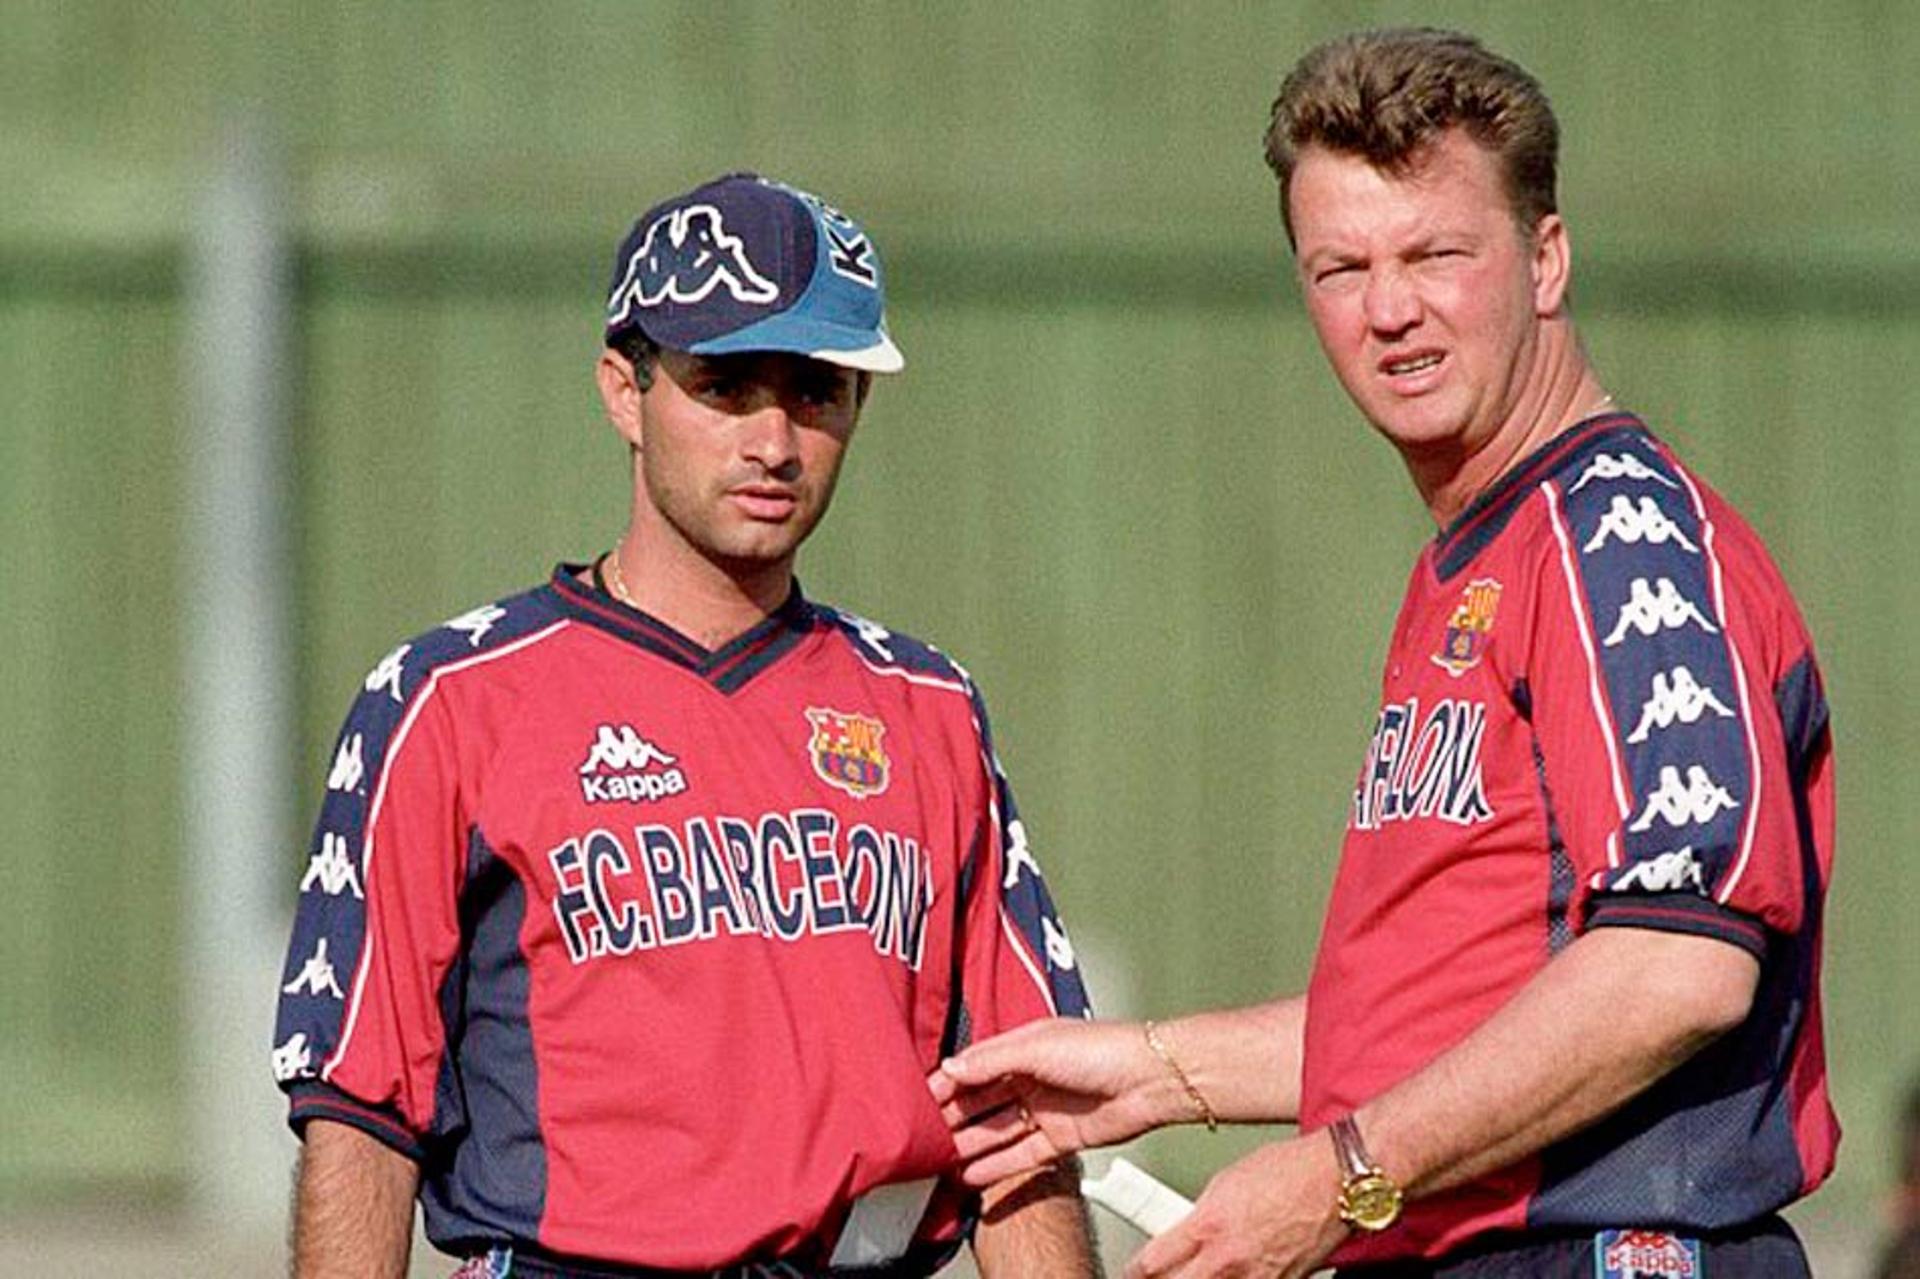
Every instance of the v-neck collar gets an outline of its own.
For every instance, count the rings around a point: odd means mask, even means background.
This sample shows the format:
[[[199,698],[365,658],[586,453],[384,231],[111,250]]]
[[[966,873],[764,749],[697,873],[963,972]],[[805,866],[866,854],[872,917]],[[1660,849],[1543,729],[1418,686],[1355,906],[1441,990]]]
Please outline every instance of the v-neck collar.
[[[548,587],[556,594],[560,609],[569,616],[618,637],[702,677],[723,693],[734,693],[796,644],[814,628],[816,615],[796,580],[781,607],[718,649],[708,649],[660,619],[618,600],[607,590],[597,565],[561,563],[555,569]],[[581,581],[578,574],[590,572],[592,585]]]
[[[1635,415],[1625,412],[1611,412],[1582,420],[1545,443],[1500,477],[1468,505],[1446,528],[1438,533],[1432,545],[1432,561],[1437,577],[1444,582],[1465,568],[1500,533],[1535,484],[1565,466],[1597,444],[1626,436],[1644,436],[1647,428]]]

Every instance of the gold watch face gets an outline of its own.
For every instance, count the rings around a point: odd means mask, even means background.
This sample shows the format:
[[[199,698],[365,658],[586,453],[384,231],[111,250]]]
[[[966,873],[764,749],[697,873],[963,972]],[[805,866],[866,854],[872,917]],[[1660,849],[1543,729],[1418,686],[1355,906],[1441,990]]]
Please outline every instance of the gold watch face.
[[[1340,1198],[1340,1214],[1343,1220],[1360,1229],[1368,1231],[1381,1231],[1394,1224],[1400,1214],[1402,1198],[1399,1188],[1385,1176],[1376,1172],[1351,1179],[1343,1185]]]

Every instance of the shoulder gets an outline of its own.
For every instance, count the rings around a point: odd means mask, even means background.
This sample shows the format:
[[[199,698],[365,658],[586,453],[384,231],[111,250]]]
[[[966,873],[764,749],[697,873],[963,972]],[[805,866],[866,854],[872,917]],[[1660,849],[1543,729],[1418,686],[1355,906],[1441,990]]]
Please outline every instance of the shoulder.
[[[933,644],[846,610],[814,602],[812,606],[822,625],[846,643],[861,663],[877,674],[900,677],[916,683],[949,688],[977,699],[978,694],[971,676],[960,663]]]
[[[368,702],[405,707],[447,675],[465,669],[490,665],[502,658],[526,650],[566,625],[565,616],[556,608],[550,587],[543,586],[469,608],[395,645],[380,657],[362,681],[357,710],[368,709]]]

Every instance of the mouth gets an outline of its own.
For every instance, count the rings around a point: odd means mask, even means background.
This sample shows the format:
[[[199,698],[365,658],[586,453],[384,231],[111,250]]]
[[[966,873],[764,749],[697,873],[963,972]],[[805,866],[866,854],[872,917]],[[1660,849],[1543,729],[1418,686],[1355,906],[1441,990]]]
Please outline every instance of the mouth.
[[[761,521],[780,522],[790,517],[799,504],[796,490],[776,485],[744,485],[728,490],[728,496],[748,518]]]
[[[1392,357],[1381,361],[1378,367],[1390,378],[1406,378],[1413,377],[1439,366],[1445,359],[1444,352],[1429,351],[1403,356]]]

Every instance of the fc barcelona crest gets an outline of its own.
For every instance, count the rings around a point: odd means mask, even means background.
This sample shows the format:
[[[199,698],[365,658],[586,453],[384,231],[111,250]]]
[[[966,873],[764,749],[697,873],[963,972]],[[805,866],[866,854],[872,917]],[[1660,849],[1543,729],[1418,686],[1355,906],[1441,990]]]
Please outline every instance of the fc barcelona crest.
[[[862,799],[882,793],[888,785],[890,762],[881,743],[887,729],[880,720],[862,715],[810,707],[804,712],[812,727],[809,751],[815,772],[830,785]]]
[[[1433,661],[1457,678],[1479,663],[1489,642],[1502,589],[1499,581],[1489,578],[1471,580],[1465,589],[1460,603],[1450,618],[1441,649],[1433,655]]]

